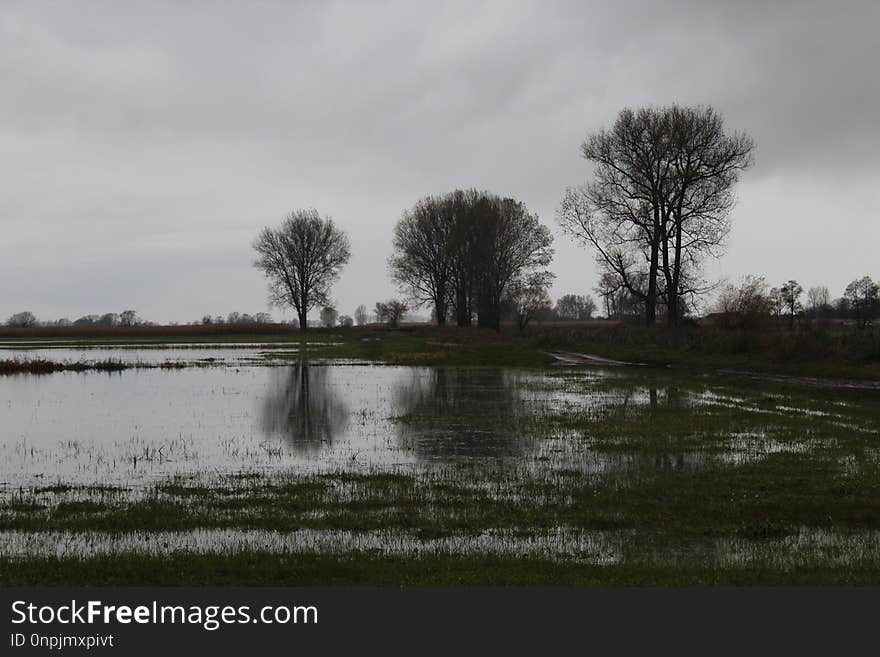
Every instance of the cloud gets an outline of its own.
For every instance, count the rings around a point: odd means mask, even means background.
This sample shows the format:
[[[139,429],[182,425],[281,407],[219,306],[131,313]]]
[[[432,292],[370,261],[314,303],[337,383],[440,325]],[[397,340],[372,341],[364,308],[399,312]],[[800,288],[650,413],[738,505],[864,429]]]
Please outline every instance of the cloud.
[[[878,167],[880,89],[873,82],[880,54],[873,30],[880,20],[877,3],[848,4],[846,11],[826,3],[762,3],[402,2],[377,3],[90,3],[86,5],[10,2],[0,10],[4,96],[0,103],[0,174],[5,182],[0,197],[0,316],[31,306],[47,316],[116,310],[129,305],[156,320],[191,320],[203,314],[261,310],[267,299],[258,273],[251,268],[250,241],[261,226],[278,223],[291,208],[313,206],[335,218],[352,236],[353,259],[334,291],[343,311],[394,294],[385,272],[393,223],[419,196],[470,185],[520,197],[550,225],[563,188],[589,175],[577,147],[588,133],[612,122],[620,107],[646,104],[709,103],[723,111],[731,128],[749,131],[758,142],[757,165],[745,178],[725,270],[733,263],[744,272],[787,271],[786,276],[807,276],[814,270],[803,254],[831,253],[820,229],[831,212],[846,218],[847,231],[880,240],[870,202]],[[588,292],[596,280],[591,257],[558,239],[555,293]],[[773,226],[796,208],[796,235],[754,231],[752,226]],[[825,284],[840,288],[848,275],[829,267]],[[851,268],[870,273],[872,255],[857,255]],[[775,260],[748,255],[759,242]]]

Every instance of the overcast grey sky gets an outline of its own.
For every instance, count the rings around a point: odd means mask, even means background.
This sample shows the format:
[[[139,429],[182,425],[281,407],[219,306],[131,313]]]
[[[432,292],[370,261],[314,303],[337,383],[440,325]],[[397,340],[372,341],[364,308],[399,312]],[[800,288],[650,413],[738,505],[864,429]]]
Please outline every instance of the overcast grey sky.
[[[565,187],[588,179],[589,167],[578,152],[585,135],[611,123],[623,106],[706,103],[723,112],[729,128],[746,130],[757,140],[756,165],[742,180],[726,256],[707,271],[712,277],[763,274],[775,285],[793,276],[806,287],[825,283],[837,297],[847,282],[865,274],[880,278],[880,36],[880,2],[490,2],[56,2],[0,0],[0,319],[28,308],[44,319],[135,308],[147,319],[189,321],[205,313],[256,312],[267,309],[265,283],[252,265],[251,241],[262,226],[278,224],[290,209],[312,206],[334,218],[351,236],[353,257],[333,291],[341,313],[395,294],[386,272],[392,228],[401,211],[425,194],[473,186],[522,199],[556,234],[555,295],[590,292],[597,280],[592,257],[560,235],[553,214]]]

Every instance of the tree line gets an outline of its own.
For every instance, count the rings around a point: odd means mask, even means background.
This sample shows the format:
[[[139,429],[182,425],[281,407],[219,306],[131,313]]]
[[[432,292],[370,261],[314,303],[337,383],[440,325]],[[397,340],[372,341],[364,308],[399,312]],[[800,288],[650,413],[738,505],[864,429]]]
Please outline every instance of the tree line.
[[[747,328],[771,319],[784,321],[791,328],[803,320],[818,322],[835,320],[851,322],[861,329],[868,327],[876,317],[880,316],[880,285],[869,276],[858,277],[847,285],[842,296],[834,299],[826,286],[820,285],[805,290],[797,280],[791,279],[775,287],[770,287],[762,276],[746,276],[737,284],[728,284],[722,288],[715,305],[715,321],[732,327]]]
[[[564,232],[592,251],[602,272],[598,289],[608,315],[636,309],[648,325],[663,316],[674,326],[687,314],[697,297],[714,289],[701,276],[701,263],[708,257],[717,257],[730,229],[730,214],[740,173],[753,165],[754,142],[746,133],[726,131],[722,117],[713,108],[672,106],[621,110],[613,126],[588,136],[581,146],[581,155],[593,165],[593,178],[581,186],[567,189],[556,216]],[[519,200],[482,191],[461,189],[422,198],[405,211],[395,226],[389,270],[391,278],[414,306],[429,305],[436,324],[478,325],[498,329],[505,308],[521,325],[548,303],[547,290],[554,276],[547,268],[553,256],[551,232]],[[264,228],[253,245],[259,255],[255,263],[265,273],[273,301],[294,307],[304,327],[306,314],[314,307],[327,306],[330,286],[351,255],[347,238],[329,219],[322,219],[315,209],[294,211],[278,229]]]
[[[581,156],[592,165],[592,175],[584,184],[566,189],[555,216],[563,232],[592,253],[601,272],[594,290],[605,318],[638,319],[651,326],[661,320],[675,327],[695,311],[699,299],[719,288],[702,277],[704,260],[720,256],[730,229],[736,186],[743,171],[753,166],[754,140],[744,132],[726,130],[722,116],[711,107],[669,106],[621,110],[612,125],[587,136],[581,145]],[[377,302],[371,312],[362,304],[351,316],[338,314],[330,290],[352,257],[348,235],[314,208],[293,210],[278,227],[265,227],[254,241],[255,265],[266,277],[272,305],[293,309],[300,329],[309,328],[308,313],[317,310],[323,326],[350,326],[374,321],[397,326],[411,309],[428,307],[434,324],[500,328],[503,317],[523,328],[533,319],[588,319],[598,308],[589,295],[564,295],[554,305],[548,293],[555,276],[549,269],[553,254],[551,231],[518,199],[476,189],[458,189],[421,198],[404,211],[394,227],[388,271],[403,298]],[[716,308],[731,317],[785,316],[792,323],[804,314],[803,289],[793,280],[771,289],[759,278],[749,277],[740,284],[722,287]],[[807,305],[816,316],[851,318],[864,327],[878,314],[877,285],[868,276],[853,281],[839,300],[832,302],[825,287],[807,290]],[[70,324],[127,325],[139,321],[133,311],[80,318]],[[267,313],[252,315],[233,313],[225,318],[206,315],[197,324],[270,322]],[[31,313],[18,313],[8,323],[27,327],[37,321]]]
[[[14,328],[52,327],[136,327],[157,326],[157,323],[141,318],[135,310],[125,310],[118,313],[93,314],[85,315],[74,320],[64,318],[40,321],[32,311],[25,311],[14,314],[7,319],[6,326]],[[221,315],[206,315],[189,323],[192,325],[231,325],[268,324],[273,322],[271,315],[265,312],[252,314],[234,311],[225,316]]]

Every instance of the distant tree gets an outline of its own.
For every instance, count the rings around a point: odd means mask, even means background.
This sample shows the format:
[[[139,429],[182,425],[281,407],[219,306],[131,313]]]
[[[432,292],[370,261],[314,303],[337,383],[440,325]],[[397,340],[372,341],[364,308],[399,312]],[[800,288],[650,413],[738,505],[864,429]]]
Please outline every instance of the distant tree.
[[[584,295],[566,294],[558,299],[556,305],[556,313],[560,319],[567,320],[580,320],[591,319],[596,307],[595,301],[588,295]]]
[[[354,321],[352,317],[347,315],[341,315],[338,321],[340,326],[345,328],[349,328],[354,325]]]
[[[253,264],[263,272],[268,281],[272,302],[280,306],[292,306],[297,313],[301,329],[305,330],[308,324],[307,316],[310,309],[328,305],[331,286],[338,279],[341,269],[350,259],[349,237],[328,218],[322,218],[315,209],[292,211],[278,229],[264,228],[253,244],[258,256]]]
[[[408,310],[407,304],[402,301],[392,299],[385,302],[377,302],[375,309],[376,318],[378,323],[386,323],[392,327],[398,327],[401,321]]]
[[[770,309],[772,315],[778,318],[782,316],[785,305],[782,292],[780,288],[774,287],[770,289],[770,290],[767,296]]]
[[[320,315],[321,322],[324,327],[329,328],[334,327],[336,324],[338,316],[336,309],[330,306],[326,306],[321,310]]]
[[[232,312],[227,315],[226,323],[231,324],[238,324],[242,323],[242,315],[238,312]]]
[[[845,298],[849,303],[851,310],[855,315],[859,328],[865,328],[873,319],[877,313],[880,306],[880,287],[868,275],[851,282],[847,287],[844,294]]]
[[[800,299],[803,293],[803,287],[795,280],[789,280],[781,286],[779,290],[782,303],[785,310],[789,317],[789,324],[792,328],[796,319],[803,309]]]
[[[829,289],[825,286],[816,286],[810,288],[807,293],[807,308],[813,318],[818,319],[827,313],[830,308],[831,299]]]
[[[584,186],[567,190],[556,216],[565,232],[594,252],[602,270],[614,276],[618,285],[642,302],[646,324],[655,324],[661,299],[670,325],[681,320],[685,307],[681,299],[708,291],[699,276],[700,263],[706,256],[716,256],[729,230],[729,215],[734,203],[734,188],[740,172],[752,165],[753,140],[743,133],[726,134],[720,114],[708,107],[674,106],[621,111],[612,127],[589,136],[581,148],[583,157],[593,164],[593,180]]]
[[[24,311],[12,315],[6,322],[8,327],[23,328],[33,327],[37,325],[37,320],[35,315],[30,311]]]
[[[79,318],[74,321],[74,326],[94,326],[100,324],[101,316],[94,314],[90,314]]]
[[[209,325],[213,323],[213,317],[210,315],[204,315],[201,319],[199,323],[203,325]]]
[[[354,315],[354,319],[358,326],[362,326],[367,324],[369,320],[367,310],[365,305],[361,304],[356,309]]]
[[[139,321],[136,310],[123,310],[119,315],[119,322],[121,326],[132,327],[137,325]]]
[[[738,285],[729,284],[723,287],[716,303],[716,312],[729,316],[725,321],[734,326],[743,327],[748,327],[761,320],[770,316],[771,312],[771,301],[768,295],[766,283],[764,277],[750,276],[745,276]]]
[[[68,318],[60,318],[51,323],[55,326],[60,327],[65,327],[72,326],[72,321]]]
[[[216,324],[221,324],[221,325],[225,323],[225,321],[224,317],[218,315],[214,317],[213,323]]]
[[[253,320],[254,322],[260,324],[268,324],[273,322],[272,316],[266,312],[255,313]]]
[[[517,279],[510,285],[504,305],[509,308],[520,332],[524,331],[530,321],[542,313],[547,311],[553,306],[548,292],[548,288],[552,281],[553,276],[546,272],[530,274],[527,278]]]

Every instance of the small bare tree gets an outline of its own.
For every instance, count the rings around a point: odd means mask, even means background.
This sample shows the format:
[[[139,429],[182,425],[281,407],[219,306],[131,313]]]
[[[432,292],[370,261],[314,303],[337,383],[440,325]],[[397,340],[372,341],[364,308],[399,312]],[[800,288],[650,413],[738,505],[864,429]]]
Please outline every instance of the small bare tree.
[[[356,309],[354,315],[354,319],[357,325],[360,326],[366,325],[368,322],[368,313],[365,305],[361,304]]]
[[[382,323],[386,323],[392,327],[398,327],[401,321],[408,310],[407,304],[402,301],[392,299],[385,302],[376,302],[375,311],[377,322]]]
[[[258,236],[253,245],[258,255],[253,264],[263,272],[268,281],[271,300],[276,306],[292,306],[297,314],[301,330],[307,329],[307,315],[312,308],[328,305],[331,285],[338,279],[341,269],[350,259],[349,237],[328,218],[322,218],[315,209],[292,211],[278,229],[265,228]]]
[[[809,289],[807,293],[807,308],[814,319],[818,319],[826,312],[830,305],[831,299],[829,289],[825,286],[816,286]]]
[[[779,290],[782,303],[785,310],[789,317],[789,327],[793,328],[795,321],[803,310],[803,306],[799,299],[803,293],[803,288],[797,281],[792,279],[783,284]]]
[[[524,331],[530,321],[542,312],[550,310],[552,303],[548,292],[548,288],[554,276],[548,272],[537,272],[529,274],[526,278],[515,280],[510,286],[505,303],[510,310],[516,322],[520,332]]]
[[[844,297],[849,303],[856,316],[859,328],[865,328],[871,321],[880,308],[880,287],[868,275],[851,282],[846,288]]]
[[[326,328],[331,328],[335,326],[338,318],[338,312],[331,306],[325,306],[320,313],[320,318],[322,325]]]

